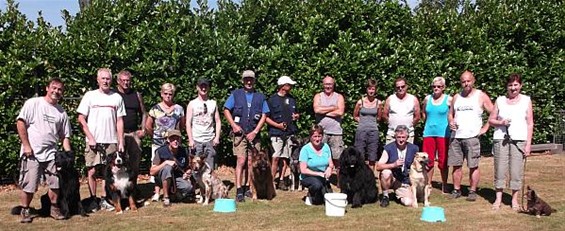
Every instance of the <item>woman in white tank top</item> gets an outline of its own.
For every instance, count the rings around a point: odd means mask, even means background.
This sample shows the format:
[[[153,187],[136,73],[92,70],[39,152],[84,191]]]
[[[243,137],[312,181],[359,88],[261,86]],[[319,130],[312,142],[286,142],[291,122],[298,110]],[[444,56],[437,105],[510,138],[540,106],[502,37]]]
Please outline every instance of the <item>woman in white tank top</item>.
[[[518,192],[522,185],[523,166],[522,161],[529,155],[531,148],[531,140],[533,132],[533,120],[532,103],[529,96],[524,95],[520,93],[522,85],[521,76],[518,74],[511,74],[507,80],[507,92],[506,96],[501,96],[497,98],[494,108],[489,118],[489,124],[496,128],[493,135],[494,143],[493,147],[494,157],[494,183],[496,191],[496,198],[492,208],[496,210],[500,208],[503,190],[506,184],[506,175],[509,170],[510,182],[510,188],[512,191],[512,208],[518,212],[520,208],[518,201]]]

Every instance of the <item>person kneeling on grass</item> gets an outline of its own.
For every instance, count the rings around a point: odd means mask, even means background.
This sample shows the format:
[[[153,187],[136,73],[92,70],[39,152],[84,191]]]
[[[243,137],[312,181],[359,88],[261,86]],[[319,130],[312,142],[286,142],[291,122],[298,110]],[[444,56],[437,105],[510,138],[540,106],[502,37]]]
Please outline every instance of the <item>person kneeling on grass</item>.
[[[310,130],[310,143],[307,144],[301,149],[299,158],[301,175],[300,174],[301,181],[303,186],[309,189],[308,195],[305,199],[305,204],[310,205],[319,205],[324,203],[324,194],[332,191],[328,181],[328,180],[331,175],[334,168],[332,160],[332,155],[331,150],[328,144],[322,142],[324,132],[322,127],[319,125],[314,125]]]
[[[167,133],[167,141],[168,145],[158,148],[152,162],[152,166],[150,169],[150,174],[154,176],[157,184],[163,188],[164,199],[162,204],[166,207],[170,206],[170,199],[169,197],[170,193],[180,193],[180,200],[181,200],[189,196],[194,192],[193,187],[189,179],[191,174],[189,166],[189,160],[186,149],[180,145],[181,143],[181,133],[177,130],[169,130]]]

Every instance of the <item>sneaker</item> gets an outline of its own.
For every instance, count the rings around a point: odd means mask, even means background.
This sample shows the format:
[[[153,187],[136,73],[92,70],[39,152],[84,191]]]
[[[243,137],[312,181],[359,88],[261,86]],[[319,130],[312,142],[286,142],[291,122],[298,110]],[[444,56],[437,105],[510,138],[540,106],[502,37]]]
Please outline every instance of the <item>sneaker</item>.
[[[456,199],[460,197],[461,197],[461,191],[459,190],[454,189],[451,193],[450,198],[452,199]]]
[[[160,195],[158,194],[154,194],[151,199],[152,202],[158,202],[160,198]]]
[[[251,191],[249,186],[245,186],[243,187],[245,194],[244,192],[245,197],[251,198],[252,196],[252,191]]]
[[[311,206],[312,205],[311,200],[312,199],[308,196],[306,196],[305,199],[305,205]]]
[[[171,203],[169,198],[165,197],[163,200],[163,205],[164,207],[168,207],[171,206]]]
[[[101,198],[100,205],[101,209],[103,209],[109,211],[114,211],[115,209],[115,207],[109,203],[107,202],[105,198]]]
[[[390,200],[388,196],[383,196],[383,197],[380,202],[380,207],[384,207],[383,208],[388,206],[390,202],[389,202]]]
[[[56,220],[61,220],[65,219],[65,216],[60,212],[60,208],[52,205],[51,208],[50,212],[50,216]]]
[[[476,201],[477,197],[477,196],[476,192],[471,190],[472,191],[469,191],[468,197],[465,199],[468,201]]]
[[[28,208],[22,208],[20,215],[21,215],[21,219],[20,222],[23,223],[31,223],[32,221],[32,219],[30,213],[30,209]]]

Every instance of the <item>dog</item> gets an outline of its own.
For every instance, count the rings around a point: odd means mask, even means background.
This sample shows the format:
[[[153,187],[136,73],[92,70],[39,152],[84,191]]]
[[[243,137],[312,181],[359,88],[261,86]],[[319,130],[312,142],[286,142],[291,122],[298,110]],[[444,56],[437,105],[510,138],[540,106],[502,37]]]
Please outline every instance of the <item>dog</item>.
[[[273,177],[271,171],[271,166],[266,151],[263,150],[259,151],[253,147],[250,148],[251,156],[251,169],[250,186],[252,193],[252,200],[263,199],[272,200],[276,195],[276,193],[273,182]]]
[[[301,175],[299,160],[300,152],[303,146],[308,143],[308,139],[303,139],[297,138],[293,137],[291,137],[292,141],[292,145],[291,146],[292,150],[289,162],[289,165],[291,172],[290,178],[291,182],[291,191],[295,191],[296,190],[301,191],[303,190],[303,186],[301,185],[300,178],[300,173]]]
[[[347,147],[342,153],[340,157],[340,169],[338,177],[338,180],[341,192],[347,194],[348,202],[352,204],[352,208],[359,208],[368,203],[373,203],[377,201],[378,193],[374,172],[366,165],[363,155],[355,148],[353,147]]]
[[[533,189],[529,186],[527,186],[527,192],[525,196],[527,200],[527,208],[525,212],[532,215],[536,215],[537,218],[539,218],[543,215],[546,216],[550,216],[552,212],[556,212],[556,210],[551,208],[546,202],[541,199]]]
[[[411,184],[411,188],[413,195],[414,200],[413,201],[412,207],[418,208],[418,198],[420,198],[420,201],[424,200],[424,206],[430,206],[429,198],[431,191],[431,186],[428,182],[428,178],[427,171],[426,167],[429,161],[428,154],[424,152],[417,152],[412,163],[410,167],[409,176]]]
[[[59,179],[59,191],[57,199],[57,204],[60,209],[61,214],[67,219],[74,215],[80,215],[84,217],[88,216],[81,202],[80,193],[80,181],[79,179],[80,175],[75,167],[75,159],[74,152],[70,151],[67,152],[63,151],[58,151],[55,156],[55,165],[57,170],[56,174]],[[34,209],[30,209],[30,214],[36,214],[42,217],[46,217],[50,215],[51,201],[49,198],[48,193],[46,193],[40,197],[41,208],[38,210]],[[18,215],[21,213],[22,206],[17,206],[12,209],[11,214]]]
[[[228,197],[228,188],[221,180],[213,171],[213,170],[206,161],[206,156],[200,155],[196,155],[192,157],[191,163],[194,173],[193,175],[200,188],[200,198],[198,203],[202,203],[203,206],[209,204],[210,199],[219,199]]]
[[[121,204],[121,199],[128,199],[129,207],[132,211],[137,211],[136,202],[134,198],[135,185],[132,178],[133,175],[126,154],[120,152],[110,153],[107,157],[106,176],[105,186],[106,194],[111,200],[116,210],[116,214],[122,214],[123,212]]]

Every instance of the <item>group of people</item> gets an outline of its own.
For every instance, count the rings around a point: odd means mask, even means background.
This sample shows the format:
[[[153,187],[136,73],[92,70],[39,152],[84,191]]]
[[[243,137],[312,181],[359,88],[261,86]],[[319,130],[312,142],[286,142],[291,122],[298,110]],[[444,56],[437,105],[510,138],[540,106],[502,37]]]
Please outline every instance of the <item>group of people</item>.
[[[405,78],[399,78],[394,82],[395,92],[383,102],[376,98],[377,84],[375,80],[367,80],[366,93],[355,105],[353,116],[358,125],[355,135],[355,147],[365,155],[368,164],[381,172],[380,181],[384,193],[380,205],[385,207],[389,204],[388,190],[393,188],[403,204],[411,204],[410,194],[405,191],[410,182],[407,177],[414,153],[420,149],[414,144],[414,127],[422,117],[425,122],[423,151],[430,154],[429,179],[431,184],[436,153],[442,180],[442,191],[447,192],[448,165],[453,167],[453,199],[461,196],[461,168],[465,158],[470,169],[471,188],[467,200],[476,200],[476,189],[480,176],[478,168],[480,153],[479,136],[484,134],[492,124],[495,128],[495,186],[498,196],[492,208],[500,206],[506,171],[510,169],[513,208],[518,205],[516,193],[521,186],[521,157],[530,153],[533,124],[531,100],[520,92],[522,84],[520,74],[511,74],[507,82],[507,94],[498,98],[494,106],[486,93],[474,88],[475,78],[472,72],[466,71],[459,77],[463,89],[452,97],[444,93],[445,81],[443,77],[434,78],[431,85],[433,93],[425,97],[421,107],[417,97],[407,93],[408,87]],[[86,139],[85,156],[90,194],[95,200],[97,193],[96,174],[105,163],[105,153],[124,152],[129,156],[133,174],[132,180],[136,185],[142,151],[141,138],[151,136],[152,144],[150,173],[155,184],[154,201],[159,201],[163,190],[163,206],[170,206],[172,193],[182,198],[192,194],[194,189],[190,181],[189,155],[202,155],[211,169],[215,166],[216,147],[220,141],[221,122],[217,102],[209,97],[211,82],[204,78],[198,80],[196,85],[197,97],[189,102],[185,109],[174,102],[175,86],[167,82],[161,86],[161,101],[146,112],[142,95],[131,86],[132,74],[125,70],[117,74],[118,89],[111,89],[112,74],[110,69],[100,68],[97,72],[98,89],[86,92],[77,108],[78,120]],[[241,202],[250,196],[247,166],[251,164],[250,147],[260,148],[260,131],[266,122],[273,150],[272,161],[272,174],[276,181],[282,182],[293,145],[293,137],[299,132],[295,122],[301,117],[290,91],[296,83],[288,76],[278,77],[276,93],[268,97],[254,89],[256,78],[254,71],[246,70],[241,75],[243,87],[232,92],[223,106],[223,114],[231,129],[230,135],[233,143],[233,152],[237,159],[235,171],[236,201]],[[45,96],[32,98],[26,101],[17,118],[17,130],[21,141],[20,202],[22,207],[21,222],[30,223],[29,206],[42,175],[49,186],[49,197],[52,203],[51,216],[56,219],[64,219],[57,206],[58,182],[55,172],[54,158],[61,140],[65,151],[71,151],[70,137],[71,131],[69,117],[58,103],[63,94],[64,86],[62,79],[54,78],[48,82]],[[310,142],[301,149],[299,158],[302,184],[309,189],[306,204],[321,204],[331,175],[339,172],[339,157],[344,148],[342,122],[345,112],[344,96],[335,91],[335,79],[329,74],[322,79],[323,91],[314,95],[313,105],[316,121],[309,133]],[[379,136],[378,120],[387,121],[386,143],[381,158],[377,160]],[[107,201],[102,190],[99,208],[112,210],[114,206]],[[186,130],[188,149],[182,146],[182,130]],[[491,114],[487,124],[482,121],[483,109]],[[284,189],[285,185],[279,182],[278,187]],[[282,159],[282,168],[277,167]]]

